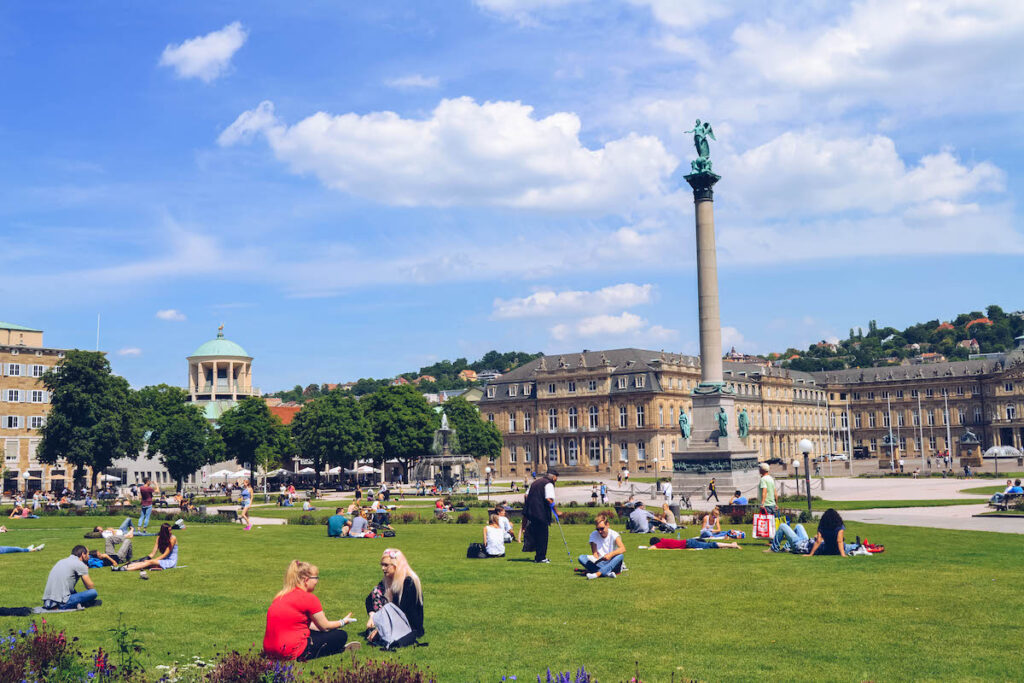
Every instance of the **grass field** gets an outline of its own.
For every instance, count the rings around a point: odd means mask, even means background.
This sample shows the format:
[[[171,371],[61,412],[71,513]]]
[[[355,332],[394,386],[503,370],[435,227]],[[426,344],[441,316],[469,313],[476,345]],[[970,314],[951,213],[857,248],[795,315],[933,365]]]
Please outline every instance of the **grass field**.
[[[850,510],[857,510],[881,508],[934,507],[966,505],[975,505],[986,502],[980,498],[974,500],[956,499],[904,500],[843,501],[813,501],[814,511],[819,513],[831,507],[839,511]],[[786,507],[797,508],[797,504],[793,502],[788,502]]]
[[[969,488],[960,490],[960,493],[969,494],[990,495],[996,493],[1002,493],[1006,488],[1006,484],[999,484],[1001,485],[986,486]]]
[[[79,613],[49,615],[49,622],[80,638],[85,649],[110,644],[109,629],[120,613],[140,630],[148,666],[260,644],[266,608],[280,584],[286,563],[297,557],[319,564],[321,580],[318,592],[330,619],[350,611],[363,618],[363,599],[379,578],[379,552],[388,544],[405,550],[425,587],[427,647],[386,654],[364,649],[358,657],[393,657],[431,669],[438,681],[499,681],[504,674],[528,681],[548,667],[567,669],[583,664],[603,682],[629,680],[636,660],[647,683],[687,677],[710,681],[783,680],[1003,680],[1024,669],[1021,579],[1024,546],[1017,535],[848,524],[847,532],[887,546],[883,555],[842,559],[763,554],[764,542],[747,539],[742,551],[637,551],[641,537],[626,536],[628,570],[620,578],[587,581],[572,574],[557,528],[552,528],[549,565],[535,565],[513,547],[505,560],[465,560],[465,547],[481,535],[479,525],[399,525],[397,539],[328,540],[322,526],[268,526],[245,533],[238,525],[193,525],[179,533],[181,568],[140,581],[137,574],[92,570],[104,606]],[[100,520],[70,517],[11,521],[5,544],[47,543],[42,553],[0,555],[0,606],[38,605],[48,568],[81,541],[85,526]],[[571,526],[564,528],[574,554],[585,552],[589,527]],[[26,619],[1,618],[0,629],[25,626]],[[138,542],[135,554],[148,553],[150,538]]]

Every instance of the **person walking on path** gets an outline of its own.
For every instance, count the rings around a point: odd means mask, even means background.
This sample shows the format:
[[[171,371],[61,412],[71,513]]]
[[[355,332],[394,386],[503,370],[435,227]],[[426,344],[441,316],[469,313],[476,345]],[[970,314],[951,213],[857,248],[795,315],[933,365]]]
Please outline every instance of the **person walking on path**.
[[[602,482],[600,486],[600,500],[602,505],[607,503],[607,483]]]
[[[139,490],[141,507],[140,510],[140,515],[137,527],[143,532],[145,532],[150,519],[153,504],[154,488],[151,480],[147,479]]]
[[[249,511],[252,501],[253,491],[250,480],[246,479],[243,483],[241,494],[241,507],[239,511],[239,519],[246,531],[251,530],[252,524],[249,518]]]
[[[524,546],[524,552],[528,552],[532,548],[535,554],[534,561],[538,563],[550,563],[546,556],[547,551],[549,526],[554,508],[555,492],[554,485],[558,477],[557,471],[551,470],[539,477],[531,484],[526,496],[524,506],[524,517],[526,521],[526,542]]]
[[[770,467],[767,463],[763,462],[759,464],[759,469],[761,476],[758,486],[760,506],[773,515],[777,515],[777,506],[775,494],[776,487],[774,478],[770,475]]]
[[[707,486],[708,491],[707,502],[714,496],[716,503],[720,501],[717,495],[716,480],[713,476]]]

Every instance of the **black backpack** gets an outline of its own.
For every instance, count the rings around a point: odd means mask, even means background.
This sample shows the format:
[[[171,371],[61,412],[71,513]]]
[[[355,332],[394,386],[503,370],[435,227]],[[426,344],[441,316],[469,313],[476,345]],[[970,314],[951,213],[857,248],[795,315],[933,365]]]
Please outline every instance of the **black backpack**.
[[[485,559],[487,556],[485,546],[481,543],[474,542],[469,545],[466,555],[467,559]]]

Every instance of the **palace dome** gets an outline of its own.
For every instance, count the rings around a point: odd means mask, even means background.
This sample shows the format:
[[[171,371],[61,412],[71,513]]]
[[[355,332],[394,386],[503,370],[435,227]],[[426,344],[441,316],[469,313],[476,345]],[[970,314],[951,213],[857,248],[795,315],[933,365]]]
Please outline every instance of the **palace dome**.
[[[219,329],[216,338],[206,342],[199,346],[190,357],[231,357],[250,358],[246,351],[238,344],[224,338],[223,329]]]

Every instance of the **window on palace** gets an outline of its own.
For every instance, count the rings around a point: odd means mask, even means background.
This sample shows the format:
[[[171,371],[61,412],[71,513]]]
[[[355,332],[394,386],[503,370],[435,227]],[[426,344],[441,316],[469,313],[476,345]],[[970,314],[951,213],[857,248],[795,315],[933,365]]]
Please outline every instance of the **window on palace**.
[[[1007,420],[1014,420],[1016,417],[1016,406],[1012,404],[1007,404],[1005,411]]]
[[[902,390],[897,390],[896,393],[896,397],[900,399],[904,398],[904,391]]]
[[[588,390],[591,391],[596,391],[597,389],[597,381],[595,380],[590,380],[588,383]]]
[[[551,394],[555,394],[556,392],[556,385],[553,383],[549,383],[548,386],[548,393]]]
[[[663,427],[665,423],[664,422],[664,410],[662,405],[659,405],[658,410],[658,421],[659,427]]]
[[[623,389],[627,388],[628,378],[623,376],[618,378],[617,385],[619,389]]]
[[[530,384],[524,384],[523,387],[523,396],[527,396],[531,395],[532,391],[532,385]]]
[[[911,392],[911,396],[912,398],[916,398],[920,395],[918,389],[912,389]]]
[[[21,376],[21,364],[11,363],[7,365],[7,376]]]
[[[1004,383],[1004,390],[1007,392],[1012,392],[1013,390],[1013,384],[1009,382],[1005,382],[1007,383]]]
[[[628,426],[628,422],[627,407],[623,405],[619,407],[619,428],[625,428]]]
[[[6,402],[21,402],[21,390],[13,389],[9,389],[6,393]]]
[[[889,399],[890,397],[890,392],[888,391],[885,391],[881,392],[881,398],[885,399]]]
[[[934,426],[935,420],[934,411],[929,410],[926,416],[927,426]]]
[[[926,388],[925,392],[925,396],[928,397],[933,397],[934,395],[934,389],[932,388]]]
[[[44,426],[45,422],[45,418],[42,416],[30,416],[29,419],[29,425],[28,425],[30,429],[40,429]]]
[[[958,424],[966,424],[966,412],[962,409],[958,408],[957,410]]]
[[[553,431],[557,429],[558,423],[557,409],[553,408],[548,409],[548,429]]]
[[[883,427],[890,427],[891,425],[890,417],[889,413],[884,413],[883,416]]]
[[[869,428],[874,428],[877,426],[876,423],[877,419],[876,414],[873,412],[868,413]]]
[[[942,425],[944,425],[948,424],[948,412],[949,411],[945,410],[941,413],[942,417]]]
[[[637,441],[637,460],[641,461],[645,460],[646,456],[646,444],[642,441]]]
[[[570,393],[575,393],[576,391],[576,385],[575,381],[568,381],[567,384],[567,391]]]
[[[576,430],[578,427],[578,413],[577,408],[574,406],[569,408],[568,413],[568,426],[570,430]]]
[[[599,414],[597,406],[593,405],[588,408],[589,424],[590,429],[596,429],[598,426],[598,418]]]
[[[620,462],[628,462],[628,443],[624,441],[620,442],[620,446],[619,448],[620,452],[619,456],[620,458]]]
[[[600,441],[595,438],[589,439],[588,455],[590,460],[595,463],[600,461],[601,450],[600,447]]]
[[[941,395],[944,397],[948,396],[948,388],[944,387],[941,390]]]
[[[487,389],[487,397],[490,398],[494,398],[495,396],[495,387],[493,386],[488,386]]]
[[[517,396],[518,390],[518,385],[514,384],[510,384],[508,388],[508,395],[513,397]]]
[[[532,428],[532,417],[531,413],[526,412],[528,413],[524,413],[524,432],[529,433]]]
[[[513,412],[508,412],[508,431],[513,434],[516,430],[516,414]]]
[[[645,385],[645,375],[636,375],[635,378],[635,387],[639,388],[643,388]]]
[[[524,456],[524,462],[528,463],[532,462],[532,447],[529,443],[523,446]]]
[[[860,393],[858,392],[853,392],[852,395],[853,400],[859,400],[860,398]]]
[[[899,411],[897,414],[897,426],[901,427],[905,426],[905,415],[903,411]]]
[[[906,451],[907,449],[907,438],[904,436],[900,436],[899,439],[899,447],[902,451]]]
[[[974,424],[981,424],[983,421],[983,413],[981,407],[975,407],[974,412]]]
[[[491,423],[495,422],[494,421],[494,415],[493,413],[489,413],[487,416],[488,421]]]
[[[913,426],[919,426],[920,424],[920,414],[916,411],[912,411],[912,422]]]
[[[958,385],[956,388],[956,394],[959,396],[963,396],[965,393],[964,387],[962,385]]]
[[[46,368],[44,365],[35,364],[30,366],[30,376],[37,378],[42,377],[45,372]]]
[[[862,426],[862,414],[858,413],[854,415],[854,424],[855,428],[860,429]]]
[[[875,397],[875,395],[873,391],[871,392],[867,392],[867,398],[870,399],[874,399]]]
[[[570,462],[576,462],[578,453],[577,444],[576,439],[569,439],[567,445],[567,451],[568,457]]]
[[[877,450],[877,439],[875,438],[871,438],[869,442],[869,450],[873,452]]]
[[[937,440],[935,436],[930,436],[929,439],[929,449],[934,452],[937,448]]]
[[[516,463],[517,461],[516,446],[510,446],[509,453],[509,459],[510,463]]]
[[[19,429],[23,427],[23,417],[17,416],[4,416],[1,424],[4,428],[11,429]]]
[[[922,449],[922,443],[920,437],[914,437],[913,441],[915,449],[916,450],[920,452]]]
[[[548,441],[548,456],[549,462],[557,462],[558,458],[558,451],[557,442],[552,439]]]
[[[645,407],[639,404],[636,408],[636,427],[645,427]]]

